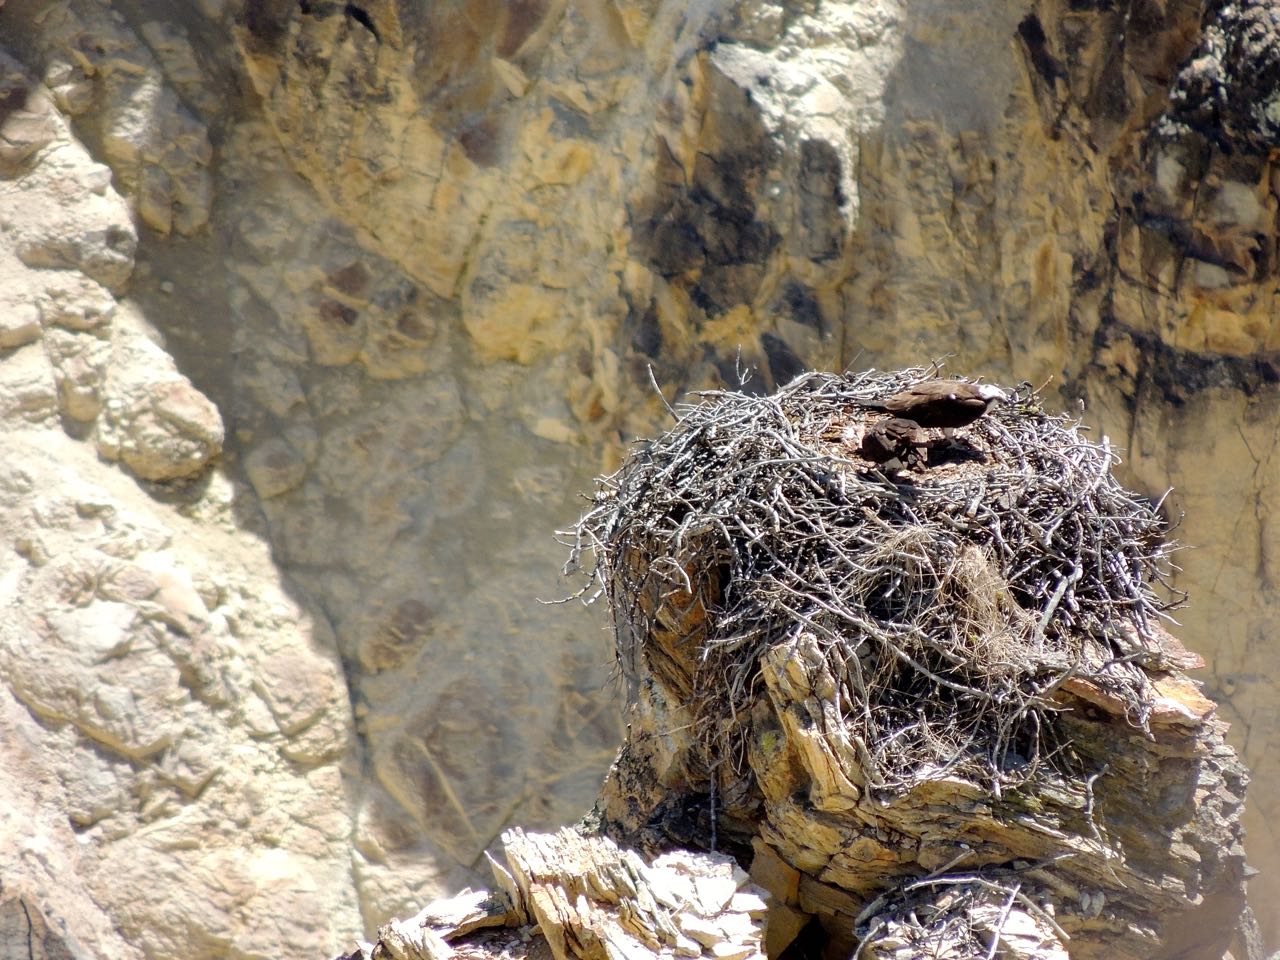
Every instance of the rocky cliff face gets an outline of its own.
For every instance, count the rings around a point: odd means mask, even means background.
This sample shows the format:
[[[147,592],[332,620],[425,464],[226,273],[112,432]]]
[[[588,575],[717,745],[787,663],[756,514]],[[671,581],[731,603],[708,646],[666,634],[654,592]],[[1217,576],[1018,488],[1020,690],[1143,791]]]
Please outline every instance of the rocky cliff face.
[[[1211,662],[1205,677],[1256,777],[1249,837],[1261,892],[1278,890],[1273,783],[1276,582],[1280,328],[1275,320],[1277,203],[1270,153],[1280,109],[1277,30],[1263,4],[920,3],[455,2],[206,0],[183,10],[151,0],[10,0],[0,11],[0,408],[3,424],[0,676],[5,678],[1,917],[33,916],[74,950],[102,957],[318,954],[442,889],[461,886],[502,825],[565,822],[589,805],[618,736],[604,636],[591,616],[535,602],[562,593],[552,530],[577,514],[576,492],[662,417],[648,369],[669,395],[753,373],[762,390],[807,367],[892,366],[953,354],[952,370],[1052,383],[1127,452],[1127,480],[1182,514],[1182,583],[1194,596],[1180,633]]]

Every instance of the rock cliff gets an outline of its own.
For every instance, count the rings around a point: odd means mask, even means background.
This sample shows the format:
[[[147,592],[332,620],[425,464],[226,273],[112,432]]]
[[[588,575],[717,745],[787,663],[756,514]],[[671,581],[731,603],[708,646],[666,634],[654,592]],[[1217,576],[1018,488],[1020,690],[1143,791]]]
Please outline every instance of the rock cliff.
[[[318,955],[470,878],[504,826],[565,823],[589,805],[620,735],[604,633],[592,616],[535,602],[564,594],[552,531],[577,516],[576,492],[664,417],[649,374],[668,394],[739,379],[770,389],[803,369],[909,365],[951,353],[956,369],[1040,384],[1124,448],[1126,481],[1182,516],[1179,584],[1193,595],[1179,634],[1208,660],[1205,681],[1255,779],[1247,821],[1255,897],[1280,892],[1275,800],[1277,549],[1280,330],[1275,315],[1278,185],[1271,161],[1280,99],[1280,37],[1262,2],[743,2],[203,0],[182,8],[152,0],[10,0],[0,8],[0,494],[2,540],[0,922],[26,924],[50,951],[104,957]]]

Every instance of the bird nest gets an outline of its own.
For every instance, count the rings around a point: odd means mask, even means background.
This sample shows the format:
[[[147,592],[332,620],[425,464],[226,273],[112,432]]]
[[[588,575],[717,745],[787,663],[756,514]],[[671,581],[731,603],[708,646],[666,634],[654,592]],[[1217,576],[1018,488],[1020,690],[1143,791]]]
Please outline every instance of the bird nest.
[[[637,446],[615,474],[598,480],[590,509],[570,533],[570,569],[587,575],[581,597],[606,598],[613,614],[618,662],[627,677],[652,676],[689,707],[708,758],[742,760],[751,708],[763,694],[760,658],[781,645],[815,642],[837,682],[832,695],[868,786],[880,797],[900,793],[927,779],[954,774],[996,787],[1022,781],[1067,755],[1052,722],[1062,703],[1053,694],[1070,678],[1081,678],[1128,704],[1131,722],[1144,727],[1152,696],[1145,667],[1159,666],[1158,617],[1175,605],[1163,522],[1152,503],[1125,490],[1110,474],[1116,459],[1106,442],[1088,441],[1078,423],[1043,413],[1037,393],[1026,384],[914,469],[887,470],[859,455],[862,433],[882,415],[863,406],[926,379],[924,368],[885,373],[805,374],[769,397],[717,390],[675,410],[677,424],[657,439]]]

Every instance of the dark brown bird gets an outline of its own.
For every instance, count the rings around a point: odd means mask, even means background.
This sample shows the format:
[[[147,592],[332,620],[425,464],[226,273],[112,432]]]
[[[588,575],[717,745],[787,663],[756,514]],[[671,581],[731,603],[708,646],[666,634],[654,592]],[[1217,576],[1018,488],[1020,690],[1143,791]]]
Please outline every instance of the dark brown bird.
[[[910,419],[891,418],[873,423],[865,433],[859,449],[861,454],[875,463],[884,464],[896,459],[906,466],[921,466],[925,463],[922,450],[930,445],[919,425]]]
[[[896,417],[913,421],[921,427],[949,430],[970,424],[986,413],[995,401],[1006,401],[1009,395],[994,385],[935,379],[920,382],[882,401],[861,402],[862,406],[891,413]]]

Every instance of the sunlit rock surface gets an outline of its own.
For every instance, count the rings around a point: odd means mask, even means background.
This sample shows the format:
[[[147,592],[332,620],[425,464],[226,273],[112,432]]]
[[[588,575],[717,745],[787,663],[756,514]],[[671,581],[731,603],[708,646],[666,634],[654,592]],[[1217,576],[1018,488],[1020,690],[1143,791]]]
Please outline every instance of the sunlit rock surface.
[[[0,873],[96,957],[335,952],[359,931],[474,879],[480,853],[508,823],[538,828],[569,821],[589,805],[620,735],[606,637],[594,615],[535,602],[563,594],[553,530],[578,514],[577,492],[664,417],[649,374],[671,395],[753,374],[763,390],[807,367],[894,367],[950,355],[953,370],[1043,383],[1126,450],[1125,480],[1181,515],[1180,583],[1193,594],[1179,634],[1210,661],[1205,678],[1256,778],[1248,821],[1255,897],[1277,894],[1275,674],[1277,458],[1276,197],[1270,151],[1278,109],[1276,34],[1265,5],[1124,7],[1070,3],[465,2],[318,2],[10,0],[0,9],[0,421],[4,435],[1,672],[7,692]]]

